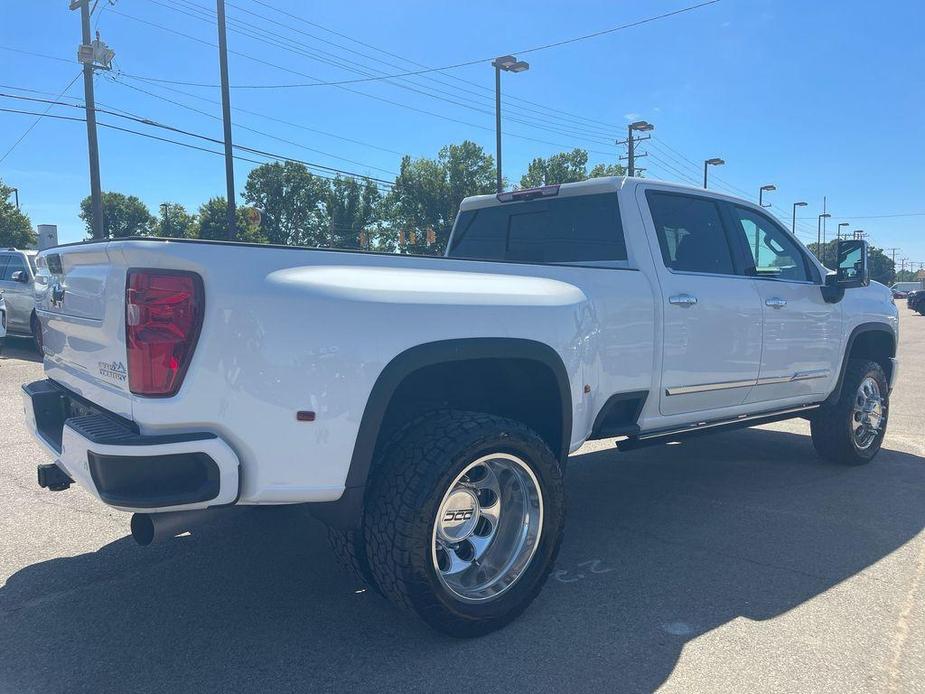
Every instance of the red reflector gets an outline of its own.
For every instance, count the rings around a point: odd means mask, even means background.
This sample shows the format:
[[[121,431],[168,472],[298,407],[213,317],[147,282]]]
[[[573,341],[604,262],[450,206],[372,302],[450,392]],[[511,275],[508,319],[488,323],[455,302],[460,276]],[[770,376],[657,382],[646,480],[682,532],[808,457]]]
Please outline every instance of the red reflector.
[[[195,273],[165,270],[129,270],[126,285],[126,333],[128,382],[131,392],[138,395],[159,396],[175,395],[180,386],[193,354],[201,325],[203,312],[203,292],[201,278]]]

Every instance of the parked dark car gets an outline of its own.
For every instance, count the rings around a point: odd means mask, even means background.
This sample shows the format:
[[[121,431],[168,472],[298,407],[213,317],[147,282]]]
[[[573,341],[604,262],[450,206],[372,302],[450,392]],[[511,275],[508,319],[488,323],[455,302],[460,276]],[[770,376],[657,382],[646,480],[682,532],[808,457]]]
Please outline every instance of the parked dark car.
[[[907,305],[909,309],[916,311],[921,315],[925,315],[925,288],[907,293]]]

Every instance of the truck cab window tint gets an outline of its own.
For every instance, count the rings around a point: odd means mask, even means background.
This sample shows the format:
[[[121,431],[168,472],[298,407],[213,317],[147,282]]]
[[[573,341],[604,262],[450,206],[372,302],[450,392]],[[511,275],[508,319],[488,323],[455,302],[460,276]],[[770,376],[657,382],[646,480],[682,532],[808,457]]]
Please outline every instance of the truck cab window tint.
[[[647,197],[665,265],[671,270],[715,274],[735,274],[731,252],[717,204],[713,200],[689,195],[672,194],[649,191]]]
[[[509,226],[507,260],[544,263],[561,263],[627,259],[625,244],[616,196],[611,194],[574,197],[538,202],[544,209],[522,215],[512,214]]]
[[[8,262],[10,257],[7,253],[6,255],[0,255],[0,281],[5,280],[5,273]]]
[[[590,261],[627,260],[627,255],[616,194],[597,194],[501,205],[462,213],[458,219],[449,256],[454,257],[536,263],[564,263]]]
[[[748,209],[735,206],[732,211],[737,224],[737,233],[741,233],[743,242],[748,247],[753,265],[751,271],[755,276],[794,281],[808,281],[808,276],[804,258],[797,245],[785,232],[767,218]]]

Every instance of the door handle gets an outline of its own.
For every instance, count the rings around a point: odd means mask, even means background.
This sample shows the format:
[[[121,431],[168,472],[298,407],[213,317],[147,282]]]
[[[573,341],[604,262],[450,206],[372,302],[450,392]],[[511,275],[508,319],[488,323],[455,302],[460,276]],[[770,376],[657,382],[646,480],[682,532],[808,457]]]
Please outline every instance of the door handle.
[[[684,294],[674,295],[669,297],[669,304],[678,305],[688,307],[697,304],[697,298],[689,294]]]
[[[787,305],[787,301],[783,299],[776,297],[772,297],[765,301],[766,306],[775,308],[780,309]]]

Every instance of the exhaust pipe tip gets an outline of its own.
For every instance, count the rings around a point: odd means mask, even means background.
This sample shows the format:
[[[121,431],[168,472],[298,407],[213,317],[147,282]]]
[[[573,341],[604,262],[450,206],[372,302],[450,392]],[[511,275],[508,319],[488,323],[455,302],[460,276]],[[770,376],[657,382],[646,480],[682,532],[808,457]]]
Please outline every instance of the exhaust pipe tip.
[[[134,513],[130,522],[131,535],[139,545],[146,546],[165,541],[209,523],[231,511],[232,507],[220,507],[222,508],[157,513]]]
[[[153,520],[151,514],[139,513],[134,513],[131,519],[130,524],[131,535],[138,545],[143,546],[148,546],[153,543],[155,536],[155,529]]]

